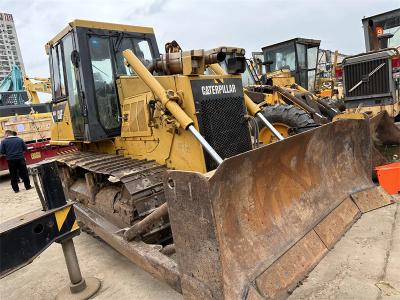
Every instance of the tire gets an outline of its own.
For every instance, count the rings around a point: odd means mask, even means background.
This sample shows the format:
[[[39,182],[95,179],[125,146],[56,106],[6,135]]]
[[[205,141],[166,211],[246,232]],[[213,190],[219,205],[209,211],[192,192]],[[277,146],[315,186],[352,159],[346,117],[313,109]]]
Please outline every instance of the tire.
[[[284,137],[288,137],[311,129],[317,126],[317,125],[310,115],[305,111],[295,106],[291,105],[281,104],[271,106],[266,106],[261,112],[267,120],[273,124],[283,127],[287,126],[287,133],[282,132],[279,130]],[[257,119],[260,131],[260,139],[264,144],[272,142],[273,140],[268,141],[268,137],[262,140],[263,135],[262,133],[265,126],[261,121],[262,120]]]

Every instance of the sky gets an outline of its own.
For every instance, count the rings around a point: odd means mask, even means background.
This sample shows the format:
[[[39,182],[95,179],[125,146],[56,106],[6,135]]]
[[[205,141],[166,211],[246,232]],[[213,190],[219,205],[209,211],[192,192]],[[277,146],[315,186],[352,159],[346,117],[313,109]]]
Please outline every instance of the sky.
[[[162,53],[165,43],[175,39],[184,50],[197,49],[209,49],[224,45],[245,48],[250,57],[252,51],[260,51],[264,46],[296,37],[312,38],[321,40],[321,49],[337,50],[345,54],[356,54],[364,51],[364,40],[361,19],[365,16],[370,16],[400,7],[400,0],[290,0],[201,0],[84,0],[0,0],[0,11],[13,14],[24,63],[27,75],[33,77],[48,77],[49,73],[47,57],[43,46],[73,19],[82,19],[154,27],[159,49]]]

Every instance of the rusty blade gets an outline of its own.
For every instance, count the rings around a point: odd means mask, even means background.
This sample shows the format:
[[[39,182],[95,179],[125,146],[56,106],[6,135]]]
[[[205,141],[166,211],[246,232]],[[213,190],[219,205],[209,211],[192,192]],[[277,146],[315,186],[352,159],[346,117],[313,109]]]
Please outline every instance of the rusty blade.
[[[373,139],[375,143],[383,145],[400,145],[400,128],[395,125],[393,118],[391,118],[386,111],[383,111],[378,114],[370,119],[371,129],[371,134]]]
[[[386,164],[390,162],[390,157],[394,154],[400,155],[400,128],[395,125],[393,118],[390,118],[386,111],[382,111],[375,116],[370,119],[370,130],[373,143],[372,156],[372,166],[374,167]],[[375,173],[372,174],[375,176]]]
[[[254,286],[263,298],[279,294],[281,290],[291,285],[312,268],[323,256],[327,247],[320,238],[315,242],[316,233],[313,229],[325,219],[326,225],[319,228],[324,230],[329,249],[349,226],[325,229],[338,221],[325,218],[353,193],[373,186],[371,179],[371,143],[368,120],[340,120],[272,144],[225,160],[214,173],[203,175],[191,172],[169,171],[166,193],[178,262],[182,277],[183,294],[191,299],[199,295],[198,291],[205,288],[214,298],[237,299],[246,299],[248,293],[254,294]],[[305,252],[303,268],[286,263],[287,272],[278,272],[274,275],[277,265],[271,266],[279,260],[290,262],[294,259],[283,259],[291,252],[298,258]],[[291,281],[282,287],[277,285],[274,292],[262,279],[279,276],[290,273]],[[339,210],[337,215],[351,224],[357,216],[357,211],[346,217]],[[293,251],[288,250],[300,242]],[[307,242],[306,236],[314,237]]]

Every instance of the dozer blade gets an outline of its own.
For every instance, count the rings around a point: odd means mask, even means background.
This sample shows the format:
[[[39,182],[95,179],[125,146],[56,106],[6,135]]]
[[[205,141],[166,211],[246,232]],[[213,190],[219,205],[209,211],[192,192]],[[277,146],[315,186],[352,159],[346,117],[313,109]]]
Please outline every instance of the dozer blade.
[[[400,128],[396,126],[393,119],[389,117],[388,112],[384,111],[378,114],[370,119],[371,127],[371,132],[374,142],[379,144],[386,145],[400,145]]]
[[[392,203],[392,198],[379,187],[375,187],[371,180],[371,146],[368,120],[340,120],[289,138],[225,160],[216,171],[205,174],[180,171],[169,171],[165,183],[169,214],[174,239],[183,295],[188,299],[285,299],[296,286],[318,263],[362,213]]]
[[[370,127],[371,135],[374,145],[372,151],[372,163],[373,167],[383,165],[389,163],[396,154],[399,159],[400,157],[400,128],[396,126],[393,119],[389,117],[388,113],[384,111],[378,114],[370,119]]]

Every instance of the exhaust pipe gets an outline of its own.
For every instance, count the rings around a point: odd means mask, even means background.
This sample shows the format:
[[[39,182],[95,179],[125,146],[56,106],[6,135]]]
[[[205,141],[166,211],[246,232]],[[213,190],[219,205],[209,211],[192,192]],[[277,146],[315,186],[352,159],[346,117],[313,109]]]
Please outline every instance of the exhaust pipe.
[[[169,75],[178,74],[183,74],[183,58],[188,57],[199,58],[204,57],[204,64],[207,65],[217,63],[224,61],[226,57],[226,53],[222,51],[209,52],[209,51],[206,52],[202,49],[199,50],[183,51],[161,54],[159,58],[153,61],[151,65],[148,68],[149,72],[157,71],[162,72]]]
[[[208,65],[214,64],[217,63],[224,61],[226,57],[226,53],[222,51],[221,51],[205,55],[205,64]]]

